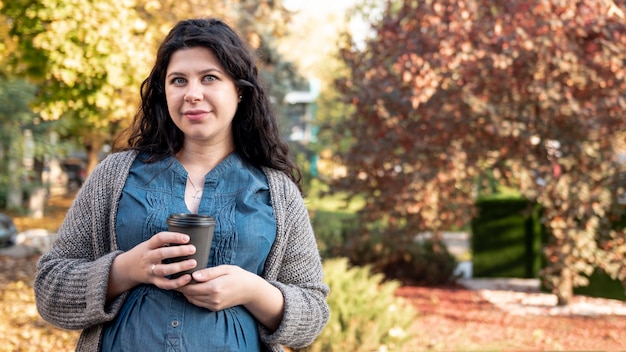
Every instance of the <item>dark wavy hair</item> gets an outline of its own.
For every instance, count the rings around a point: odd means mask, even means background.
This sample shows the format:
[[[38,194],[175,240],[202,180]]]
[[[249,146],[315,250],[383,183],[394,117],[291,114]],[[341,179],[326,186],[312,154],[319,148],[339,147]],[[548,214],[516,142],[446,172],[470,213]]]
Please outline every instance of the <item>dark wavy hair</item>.
[[[147,155],[146,162],[155,162],[174,155],[182,148],[184,136],[182,132],[172,121],[169,115],[164,88],[166,71],[173,53],[184,48],[202,47],[210,49],[239,89],[242,99],[235,114],[232,125],[235,147],[242,157],[252,164],[258,167],[264,166],[285,172],[301,191],[301,171],[289,156],[289,148],[280,135],[275,114],[265,87],[260,80],[254,52],[246,42],[230,27],[223,20],[213,19],[191,19],[178,22],[171,30],[159,47],[155,64],[151,72],[141,85],[141,104],[132,124],[122,136],[128,136],[126,149],[133,149]]]

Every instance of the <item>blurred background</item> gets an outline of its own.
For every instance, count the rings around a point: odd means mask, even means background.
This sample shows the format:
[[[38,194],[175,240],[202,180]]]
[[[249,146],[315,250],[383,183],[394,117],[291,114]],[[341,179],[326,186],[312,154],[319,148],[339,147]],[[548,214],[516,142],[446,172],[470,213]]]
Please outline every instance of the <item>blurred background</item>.
[[[72,199],[98,162],[112,151],[116,135],[131,122],[138,103],[140,85],[150,69],[158,42],[177,20],[190,17],[219,16],[237,28],[257,51],[261,70],[279,116],[280,127],[305,175],[306,200],[333,292],[350,291],[356,284],[374,288],[374,297],[337,294],[330,308],[338,312],[312,350],[377,350],[382,346],[400,348],[411,337],[397,332],[410,326],[414,314],[409,309],[402,317],[387,311],[397,301],[392,289],[402,285],[440,285],[475,277],[507,277],[537,279],[543,291],[557,295],[559,305],[567,305],[575,293],[625,300],[626,254],[626,36],[625,1],[611,0],[563,1],[515,0],[346,0],[229,0],[0,0],[0,246],[36,256],[49,246]],[[33,324],[50,336],[48,343],[64,345],[77,336],[49,328],[32,313],[23,324]],[[381,299],[382,305],[363,312],[362,303]],[[30,281],[10,280],[16,293]],[[374,333],[370,323],[379,321]]]

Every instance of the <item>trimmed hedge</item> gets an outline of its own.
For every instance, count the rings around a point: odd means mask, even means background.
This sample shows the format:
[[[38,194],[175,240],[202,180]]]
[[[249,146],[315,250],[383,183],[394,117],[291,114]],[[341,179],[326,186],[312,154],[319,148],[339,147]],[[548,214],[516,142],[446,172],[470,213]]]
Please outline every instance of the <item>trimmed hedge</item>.
[[[480,213],[472,220],[472,232],[471,241],[474,277],[496,277],[537,278],[541,269],[546,265],[542,252],[543,243],[547,243],[547,234],[540,222],[540,205],[532,203],[522,198],[494,198],[482,198],[476,202]],[[587,296],[615,299],[626,301],[626,294],[621,281],[612,279],[604,272],[597,270],[589,277],[590,283],[588,287],[574,287],[574,293]],[[615,223],[616,228],[623,228],[626,224],[626,214],[620,220]]]
[[[605,298],[626,301],[626,293],[623,284],[618,280],[613,279],[603,271],[596,269],[589,278],[589,286],[581,287],[574,287],[574,294],[587,296]]]
[[[541,250],[542,244],[542,229],[538,218],[540,207],[520,198],[484,198],[477,201],[478,214],[471,222],[472,232],[471,240],[473,269],[473,276],[478,277],[509,277],[532,278],[537,276],[543,265]]]

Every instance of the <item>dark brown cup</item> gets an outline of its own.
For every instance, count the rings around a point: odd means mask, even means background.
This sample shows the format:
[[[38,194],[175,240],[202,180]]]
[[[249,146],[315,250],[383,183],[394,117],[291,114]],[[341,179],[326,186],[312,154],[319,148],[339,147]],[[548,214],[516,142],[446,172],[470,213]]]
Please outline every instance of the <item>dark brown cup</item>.
[[[170,276],[172,278],[177,278],[185,274],[191,274],[195,271],[207,267],[216,222],[214,218],[208,215],[190,214],[181,213],[179,214],[172,214],[167,218],[168,231],[187,234],[190,238],[189,244],[194,245],[197,251],[191,255],[168,259],[170,263],[174,262],[178,262],[189,259],[196,259],[197,265],[195,268],[177,273]]]

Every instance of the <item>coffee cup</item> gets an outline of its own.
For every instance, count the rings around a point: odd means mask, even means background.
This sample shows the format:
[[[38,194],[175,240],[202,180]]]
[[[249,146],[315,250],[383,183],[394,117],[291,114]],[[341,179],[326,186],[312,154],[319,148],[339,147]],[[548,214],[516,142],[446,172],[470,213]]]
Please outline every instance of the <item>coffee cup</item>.
[[[170,276],[170,278],[177,278],[185,274],[191,274],[195,271],[207,267],[216,222],[214,218],[208,215],[177,213],[169,216],[166,222],[168,226],[168,231],[183,233],[188,235],[190,239],[188,243],[194,245],[196,249],[195,253],[190,255],[172,258],[168,259],[170,263],[174,262],[178,262],[189,259],[196,259],[197,265],[195,268],[177,273]]]

